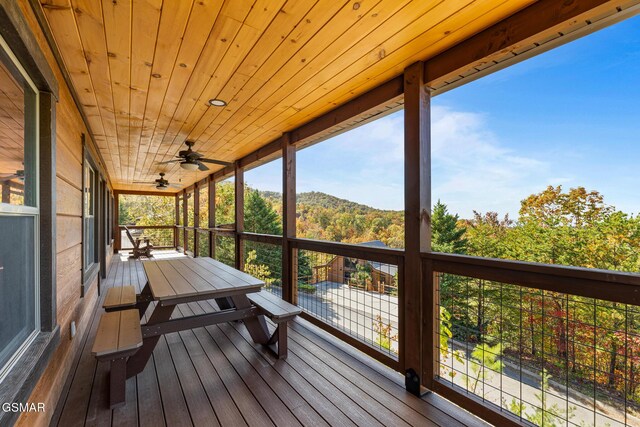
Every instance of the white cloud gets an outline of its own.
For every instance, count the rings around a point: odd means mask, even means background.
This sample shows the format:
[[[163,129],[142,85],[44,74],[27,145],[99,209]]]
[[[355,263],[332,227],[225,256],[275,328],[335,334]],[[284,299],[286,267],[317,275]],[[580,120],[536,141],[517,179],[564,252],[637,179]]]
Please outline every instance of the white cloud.
[[[440,199],[449,206],[450,211],[467,218],[476,210],[481,212],[494,211],[516,217],[521,200],[530,194],[541,191],[547,185],[569,184],[573,179],[568,176],[559,176],[544,153],[538,151],[535,158],[522,153],[526,147],[519,147],[517,136],[508,141],[500,140],[492,130],[487,115],[481,113],[460,111],[436,105],[432,108],[432,184],[433,202]],[[319,191],[382,209],[403,209],[404,192],[403,183],[403,145],[404,137],[402,112],[400,111],[298,152],[298,192]],[[276,163],[247,172],[247,182],[258,188],[281,191],[280,164]]]
[[[447,107],[435,106],[432,109],[432,189],[434,201],[440,199],[449,206],[450,211],[458,213],[463,217],[470,217],[473,210],[484,212],[489,211],[496,211],[502,214],[508,213],[513,217],[517,216],[520,200],[532,193],[541,191],[549,182],[550,164],[546,161],[517,153],[517,139],[507,143],[500,141],[492,131],[487,121],[487,116],[478,113],[455,111]],[[568,178],[556,178],[555,181],[565,182]]]

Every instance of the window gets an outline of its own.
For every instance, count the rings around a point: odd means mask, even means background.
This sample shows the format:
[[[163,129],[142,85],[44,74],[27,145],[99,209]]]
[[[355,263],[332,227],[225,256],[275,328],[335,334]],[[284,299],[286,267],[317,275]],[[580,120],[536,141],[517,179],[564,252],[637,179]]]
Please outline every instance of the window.
[[[36,336],[40,328],[39,309],[39,220],[38,191],[39,186],[38,161],[38,91],[3,40],[0,37],[0,114],[2,118],[2,132],[0,136],[0,188],[1,192],[0,209],[0,257],[0,325],[0,381],[9,371],[15,362]]]
[[[87,285],[98,267],[99,261],[98,230],[98,224],[99,215],[97,207],[99,176],[96,168],[88,153],[86,152],[84,162],[83,191],[83,283]]]

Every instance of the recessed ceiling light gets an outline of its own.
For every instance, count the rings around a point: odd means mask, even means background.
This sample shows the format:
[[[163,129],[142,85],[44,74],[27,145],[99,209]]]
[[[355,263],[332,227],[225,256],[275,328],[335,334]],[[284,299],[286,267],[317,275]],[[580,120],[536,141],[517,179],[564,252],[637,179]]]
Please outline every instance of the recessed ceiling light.
[[[219,99],[211,99],[207,102],[212,106],[223,107],[227,105],[226,101]]]

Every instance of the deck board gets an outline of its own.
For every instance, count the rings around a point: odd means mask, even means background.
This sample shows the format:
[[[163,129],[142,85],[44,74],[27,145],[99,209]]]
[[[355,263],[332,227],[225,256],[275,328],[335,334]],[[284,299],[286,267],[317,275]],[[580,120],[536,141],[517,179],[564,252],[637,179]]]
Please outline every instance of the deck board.
[[[446,400],[432,394],[421,400],[406,392],[402,385],[403,377],[325,332],[303,320],[296,320],[291,323],[289,357],[280,361],[262,346],[254,344],[242,324],[234,322],[169,334],[161,338],[147,366],[138,376],[127,381],[127,405],[112,410],[108,409],[108,364],[97,362],[90,352],[102,310],[100,301],[84,336],[80,353],[74,363],[51,424],[61,426],[94,426],[105,425],[158,427],[167,426],[301,426],[381,426],[385,425],[456,426],[480,426],[486,424]],[[102,300],[108,287],[131,284],[140,292],[147,280],[140,262],[114,255],[108,277],[102,284]],[[179,305],[172,317],[215,311],[217,307],[213,300]]]

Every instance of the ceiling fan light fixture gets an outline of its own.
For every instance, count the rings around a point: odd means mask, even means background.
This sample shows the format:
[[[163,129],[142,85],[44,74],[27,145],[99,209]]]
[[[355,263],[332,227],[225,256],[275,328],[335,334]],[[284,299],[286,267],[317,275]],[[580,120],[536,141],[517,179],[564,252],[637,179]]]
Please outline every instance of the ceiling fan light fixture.
[[[214,99],[210,99],[208,102],[211,106],[222,107],[226,106],[227,104],[227,102],[223,100],[215,98]]]
[[[167,187],[166,185],[158,185],[157,184],[156,189],[160,190],[164,190],[168,188]]]
[[[189,171],[194,171],[198,170],[199,166],[197,163],[185,162],[180,163],[180,165],[181,168]]]

